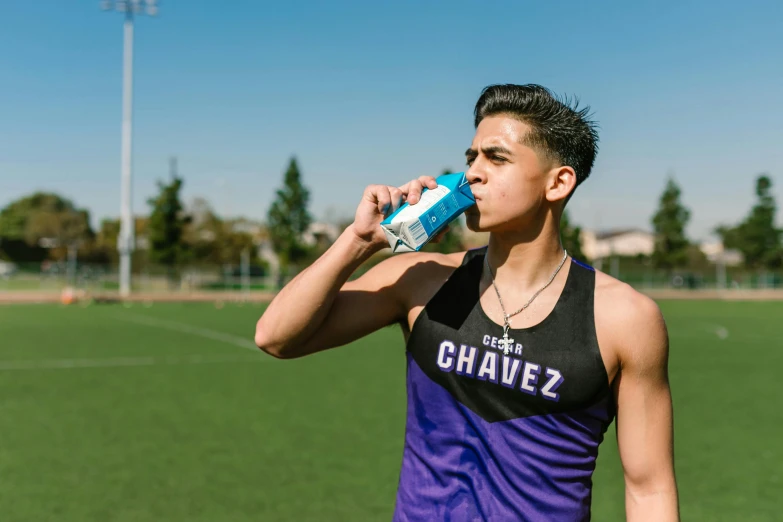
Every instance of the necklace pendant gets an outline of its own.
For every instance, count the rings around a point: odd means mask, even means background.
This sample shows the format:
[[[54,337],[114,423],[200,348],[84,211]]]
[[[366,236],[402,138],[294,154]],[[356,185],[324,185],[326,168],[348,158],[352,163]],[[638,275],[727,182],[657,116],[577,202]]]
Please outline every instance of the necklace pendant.
[[[503,339],[499,343],[503,349],[504,355],[508,355],[511,351],[513,344],[515,340],[513,338],[509,338],[508,334],[509,326],[507,322],[504,326]]]

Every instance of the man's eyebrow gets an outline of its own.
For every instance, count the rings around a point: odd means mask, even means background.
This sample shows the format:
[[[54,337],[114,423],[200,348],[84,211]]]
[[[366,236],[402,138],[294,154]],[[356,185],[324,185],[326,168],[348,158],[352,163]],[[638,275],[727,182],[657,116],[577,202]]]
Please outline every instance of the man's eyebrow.
[[[486,155],[496,154],[501,153],[499,154],[514,155],[511,151],[503,147],[499,146],[491,146],[489,147],[482,148],[482,152]]]
[[[491,146],[480,149],[486,155],[499,154],[514,155],[511,151],[503,147],[499,146]],[[478,156],[478,150],[470,148],[465,151],[465,157],[474,157]]]

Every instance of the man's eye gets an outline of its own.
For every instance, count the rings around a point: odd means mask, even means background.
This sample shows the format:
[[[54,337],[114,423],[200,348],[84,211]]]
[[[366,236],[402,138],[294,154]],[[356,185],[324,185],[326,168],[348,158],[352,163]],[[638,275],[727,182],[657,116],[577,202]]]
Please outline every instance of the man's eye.
[[[504,158],[499,156],[494,156],[491,158],[493,162],[498,162],[500,163],[508,161]]]
[[[475,160],[475,158],[468,158],[466,161],[467,166],[471,166]]]

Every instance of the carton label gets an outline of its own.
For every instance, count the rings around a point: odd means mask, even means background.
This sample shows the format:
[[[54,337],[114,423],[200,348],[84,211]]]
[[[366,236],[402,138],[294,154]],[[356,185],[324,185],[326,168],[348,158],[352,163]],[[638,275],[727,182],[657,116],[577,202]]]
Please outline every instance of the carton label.
[[[434,189],[425,189],[415,205],[405,204],[390,216],[381,222],[381,226],[394,252],[408,252],[417,251],[441,231],[447,224],[475,202],[468,183],[464,173],[443,174],[438,179],[438,186]]]

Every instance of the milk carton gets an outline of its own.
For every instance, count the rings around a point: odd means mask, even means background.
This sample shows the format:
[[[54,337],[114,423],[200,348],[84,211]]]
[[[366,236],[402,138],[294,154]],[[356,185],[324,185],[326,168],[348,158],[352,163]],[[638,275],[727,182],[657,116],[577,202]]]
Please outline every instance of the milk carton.
[[[418,251],[460,214],[475,204],[475,200],[464,172],[444,175],[437,178],[438,187],[434,189],[424,188],[419,201],[413,205],[406,203],[380,223],[388,239],[393,252],[411,252]]]

